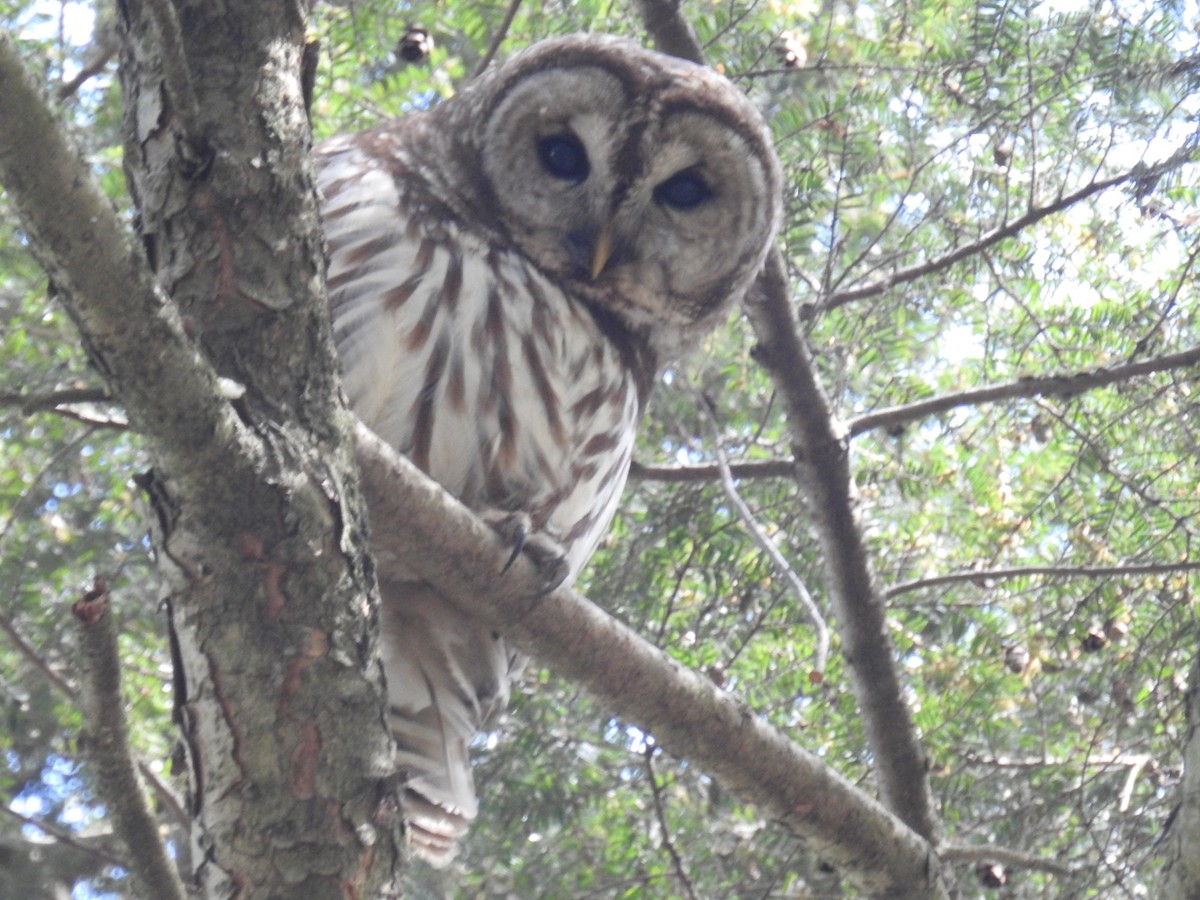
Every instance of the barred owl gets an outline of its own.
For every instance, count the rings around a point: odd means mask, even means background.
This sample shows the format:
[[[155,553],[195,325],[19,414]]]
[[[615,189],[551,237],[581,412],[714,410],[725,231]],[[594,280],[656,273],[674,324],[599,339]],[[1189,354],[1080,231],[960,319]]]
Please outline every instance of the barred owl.
[[[332,313],[347,395],[358,417],[470,508],[573,580],[610,523],[628,472],[637,424],[658,374],[724,319],[760,269],[780,216],[780,174],[767,129],[753,106],[719,74],[612,37],[579,35],[546,41],[518,54],[439,106],[317,147]],[[467,747],[488,717],[502,707],[525,661],[503,638],[446,602],[433,587],[415,577],[382,585],[381,652],[405,788],[400,802],[411,847],[435,866],[448,863],[478,810]]]

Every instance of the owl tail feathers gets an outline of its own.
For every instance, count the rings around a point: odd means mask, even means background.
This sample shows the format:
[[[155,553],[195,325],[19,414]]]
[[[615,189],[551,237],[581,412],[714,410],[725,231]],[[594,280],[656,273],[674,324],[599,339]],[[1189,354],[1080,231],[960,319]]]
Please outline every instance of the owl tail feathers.
[[[381,582],[381,656],[388,689],[388,722],[396,742],[396,767],[403,781],[399,802],[406,823],[409,843],[416,854],[438,868],[448,865],[457,852],[457,846],[479,811],[468,747],[488,716],[505,704],[515,665],[505,645],[490,628],[464,615],[427,585],[419,582]]]
[[[435,868],[445,868],[458,854],[458,841],[467,835],[472,819],[462,814],[430,800],[411,788],[406,788],[401,797],[401,810],[404,817],[408,844],[414,853]]]
[[[468,740],[440,716],[438,706],[434,705],[404,721],[393,715],[391,726],[396,739],[402,766],[409,774],[400,799],[409,845],[415,853],[435,867],[443,868],[457,856],[459,840],[465,836],[478,811],[468,754]]]
[[[402,715],[393,707],[390,724],[397,743],[400,767],[408,774],[400,799],[409,844],[416,854],[437,868],[445,867],[457,854],[459,840],[465,836],[478,811],[469,759],[468,742],[474,732],[475,724],[444,715],[443,707],[452,707],[448,697],[441,697],[430,685],[435,702],[419,712]]]

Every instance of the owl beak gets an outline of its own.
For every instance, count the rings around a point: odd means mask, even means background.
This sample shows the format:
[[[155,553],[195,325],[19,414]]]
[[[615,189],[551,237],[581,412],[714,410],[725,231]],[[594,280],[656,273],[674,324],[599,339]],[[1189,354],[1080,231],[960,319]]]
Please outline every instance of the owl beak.
[[[613,223],[610,221],[605,223],[595,243],[593,250],[590,273],[593,281],[598,278],[606,266],[613,252],[614,244]]]

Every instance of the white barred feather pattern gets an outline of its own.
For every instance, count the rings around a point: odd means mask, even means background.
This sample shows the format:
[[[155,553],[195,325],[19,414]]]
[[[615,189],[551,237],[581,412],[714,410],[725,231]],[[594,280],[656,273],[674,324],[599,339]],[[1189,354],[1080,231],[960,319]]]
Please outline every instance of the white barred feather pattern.
[[[742,295],[763,261],[779,214],[779,178],[767,131],[746,99],[716,74],[604,36],[576,36],[543,43],[517,56],[441,106],[316,148],[334,330],[349,402],[365,423],[478,514],[526,516],[539,539],[562,550],[570,582],[586,562],[613,517],[629,469],[637,424],[658,367],[697,343]],[[416,578],[382,583],[381,646],[393,730],[406,785],[401,804],[413,850],[437,867],[448,864],[478,811],[467,747],[488,717],[502,707],[526,660],[484,624],[460,612]]]
[[[627,476],[640,411],[636,380],[585,307],[567,298],[516,252],[493,247],[445,222],[429,230],[412,217],[383,161],[368,155],[354,138],[341,138],[321,147],[320,183],[327,199],[323,213],[329,250],[328,279],[345,390],[362,421],[475,511],[526,511],[536,529],[563,545],[572,581],[609,525]],[[413,845],[434,864],[446,864],[477,810],[467,745],[491,714],[504,706],[511,684],[526,662],[486,626],[462,616],[425,584],[408,582],[383,586],[383,656],[393,730],[409,780],[404,806]]]

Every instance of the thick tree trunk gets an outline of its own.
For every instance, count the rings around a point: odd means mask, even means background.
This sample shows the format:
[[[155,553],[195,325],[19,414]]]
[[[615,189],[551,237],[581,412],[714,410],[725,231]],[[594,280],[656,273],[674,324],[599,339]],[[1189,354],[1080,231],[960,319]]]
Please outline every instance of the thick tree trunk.
[[[323,286],[322,246],[308,155],[311,141],[300,89],[305,25],[299,4],[131,1],[124,4],[121,81],[125,96],[126,172],[140,215],[141,232],[160,283],[182,312],[184,325],[220,377],[243,428],[229,439],[244,464],[227,466],[202,454],[165,454],[147,484],[159,525],[156,544],[175,588],[170,603],[178,651],[177,706],[190,766],[195,876],[205,897],[370,897],[391,877],[399,853],[386,784],[392,746],[382,720],[381,681],[373,646],[374,576],[365,560],[365,519],[357,488],[344,412],[338,403]],[[183,395],[171,409],[185,434],[191,412]],[[113,383],[119,398],[147,387]],[[171,391],[170,372],[149,389]]]

